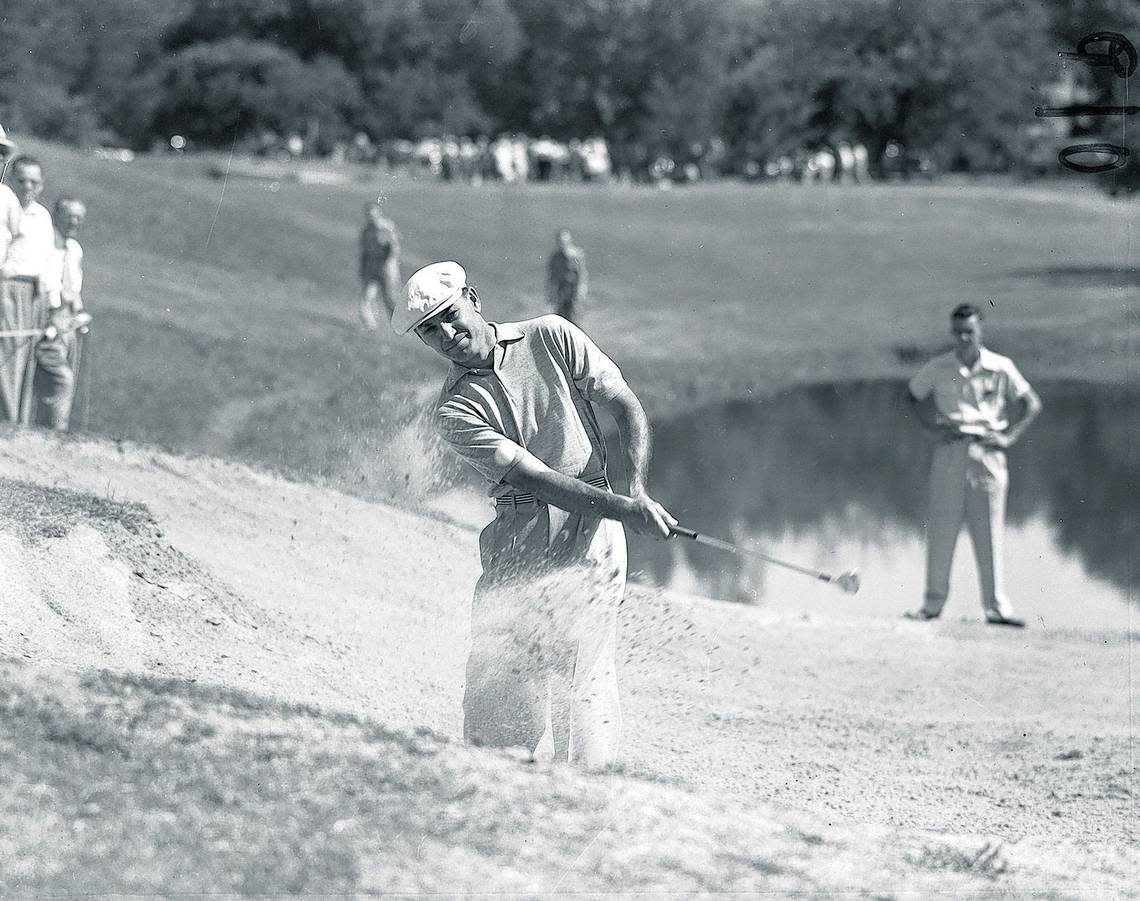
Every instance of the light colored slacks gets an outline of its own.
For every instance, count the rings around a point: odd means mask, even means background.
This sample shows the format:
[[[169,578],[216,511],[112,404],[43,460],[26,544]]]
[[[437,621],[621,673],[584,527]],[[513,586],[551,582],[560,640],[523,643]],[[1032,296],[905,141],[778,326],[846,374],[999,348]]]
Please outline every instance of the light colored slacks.
[[[35,371],[35,347],[38,340],[34,337],[0,338],[0,420],[27,425],[31,424],[34,411],[33,383]],[[32,280],[14,279],[0,279],[0,331],[40,329],[46,327],[47,315],[46,299],[38,293],[36,284]]]
[[[987,448],[976,441],[963,440],[938,445],[935,450],[931,469],[926,537],[927,547],[926,587],[923,609],[930,614],[939,615],[947,599],[952,561],[961,527],[965,523],[973,544],[980,583],[983,606],[988,616],[1007,616],[1013,612],[1003,587],[1002,544],[1008,482],[1007,458],[1002,450]]]
[[[616,667],[617,619],[626,579],[626,544],[623,526],[610,520],[572,514],[538,503],[499,508],[497,517],[479,536],[483,574],[477,584],[472,609],[472,640],[463,705],[465,739],[473,744],[491,747],[524,747],[533,752],[544,733],[549,708],[556,757],[596,770],[617,762],[622,724]]]

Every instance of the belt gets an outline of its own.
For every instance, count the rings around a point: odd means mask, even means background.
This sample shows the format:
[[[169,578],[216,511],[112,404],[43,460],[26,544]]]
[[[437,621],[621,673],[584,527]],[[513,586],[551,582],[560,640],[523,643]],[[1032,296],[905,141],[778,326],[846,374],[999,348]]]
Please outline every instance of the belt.
[[[531,493],[515,493],[496,498],[496,507],[514,507],[526,504],[538,504],[542,502]],[[609,491],[610,487],[607,476],[603,474],[583,480],[587,485]]]
[[[13,281],[38,285],[40,279],[36,276],[18,275],[13,275],[9,276],[3,276],[4,280]]]

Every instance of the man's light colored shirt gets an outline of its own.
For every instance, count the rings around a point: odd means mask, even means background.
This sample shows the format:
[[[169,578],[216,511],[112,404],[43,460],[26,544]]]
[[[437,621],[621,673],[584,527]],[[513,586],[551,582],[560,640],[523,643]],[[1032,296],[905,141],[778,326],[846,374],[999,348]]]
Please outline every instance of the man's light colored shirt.
[[[3,268],[4,276],[40,277],[48,271],[55,253],[55,232],[51,215],[48,210],[39,203],[34,202],[22,211],[18,230],[8,249]]]
[[[41,288],[47,295],[52,306],[66,304],[76,311],[83,309],[81,296],[82,288],[82,269],[83,249],[76,238],[65,238],[55,231],[53,250],[50,264],[41,277]]]
[[[22,210],[15,194],[7,185],[0,184],[0,262],[7,258],[8,249],[19,229]]]
[[[626,385],[619,369],[580,328],[558,316],[551,315],[516,323],[492,324],[497,336],[492,368],[478,371],[453,365],[443,386],[436,412],[436,425],[445,442],[492,484],[490,495],[497,497],[515,490],[503,480],[529,453],[557,472],[576,478],[588,478],[605,473],[605,446],[592,404],[611,401]]]
[[[952,350],[927,362],[909,382],[909,391],[919,401],[933,394],[937,411],[949,421],[963,426],[962,432],[980,432],[986,429],[1001,431],[1009,426],[1008,407],[1010,403],[1027,395],[1032,388],[1009,358],[983,348],[973,367],[966,367]]]

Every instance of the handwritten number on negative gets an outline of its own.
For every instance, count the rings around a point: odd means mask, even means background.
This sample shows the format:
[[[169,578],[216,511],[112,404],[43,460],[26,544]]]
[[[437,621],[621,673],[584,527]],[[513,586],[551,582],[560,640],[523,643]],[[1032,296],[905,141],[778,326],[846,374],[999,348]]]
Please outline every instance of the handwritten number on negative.
[[[1061,58],[1075,59],[1093,67],[1111,67],[1118,78],[1127,79],[1134,74],[1140,61],[1136,49],[1129,39],[1118,32],[1098,31],[1086,35],[1078,42],[1076,51],[1059,51]],[[1130,149],[1114,143],[1098,142],[1070,145],[1060,151],[1058,157],[1062,166],[1076,172],[1090,174],[1101,173],[1124,167],[1130,156]],[[1100,106],[1079,104],[1060,107],[1037,107],[1034,114],[1038,117],[1064,117],[1114,115],[1130,116],[1140,112],[1140,106]],[[1106,162],[1088,163],[1073,158],[1082,154],[1093,154],[1110,158]],[[1091,52],[1090,47],[1099,44],[1104,45],[1104,52]]]

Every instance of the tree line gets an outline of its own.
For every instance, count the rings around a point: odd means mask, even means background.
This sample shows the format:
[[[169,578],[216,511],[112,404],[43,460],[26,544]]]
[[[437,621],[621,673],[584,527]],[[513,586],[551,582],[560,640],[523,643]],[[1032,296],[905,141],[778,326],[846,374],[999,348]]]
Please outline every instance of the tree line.
[[[1020,130],[1058,69],[1057,52],[1098,27],[1140,34],[1140,4],[1125,0],[324,0],[0,0],[0,119],[8,129],[77,143],[114,142],[142,149],[178,133],[200,146],[242,145],[258,133],[304,133],[325,149],[362,131],[374,140],[515,132],[561,140],[598,134],[608,140],[616,165],[637,166],[661,154],[680,160],[715,143],[729,160],[761,159],[839,138],[864,143],[875,157],[890,140],[934,154],[943,168],[1001,170],[1015,162]]]

